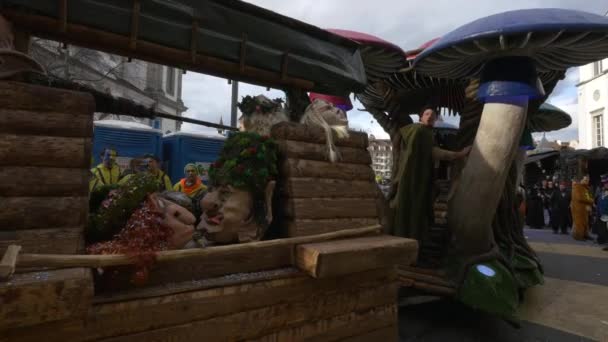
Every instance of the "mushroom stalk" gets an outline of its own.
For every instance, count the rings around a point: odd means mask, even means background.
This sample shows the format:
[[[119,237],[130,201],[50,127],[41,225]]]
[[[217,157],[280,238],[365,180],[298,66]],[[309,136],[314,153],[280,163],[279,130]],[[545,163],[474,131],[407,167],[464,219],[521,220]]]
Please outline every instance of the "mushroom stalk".
[[[533,62],[527,58],[515,57],[503,57],[487,63],[483,71],[478,97],[485,104],[470,155],[463,169],[459,183],[449,203],[448,214],[454,245],[464,255],[480,254],[491,250],[493,243],[492,222],[504,188],[509,169],[515,158],[526,123],[529,99],[544,95],[544,90],[538,88],[539,82]]]
[[[515,157],[519,140],[525,126],[528,101],[527,97],[520,97],[510,103],[489,103],[485,105],[477,134],[469,157],[460,177],[460,182],[450,202],[448,215],[456,247],[463,250],[467,254],[477,254],[489,251],[492,247],[493,238],[491,226],[505,183],[509,168]]]

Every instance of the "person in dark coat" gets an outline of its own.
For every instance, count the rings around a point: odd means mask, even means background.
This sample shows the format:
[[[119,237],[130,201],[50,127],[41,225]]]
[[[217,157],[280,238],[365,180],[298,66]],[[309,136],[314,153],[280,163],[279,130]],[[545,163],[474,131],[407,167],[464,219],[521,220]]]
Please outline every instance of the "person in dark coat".
[[[536,229],[541,229],[544,225],[544,214],[543,201],[541,191],[538,186],[534,186],[529,192],[526,198],[526,224],[530,227]]]
[[[550,199],[551,219],[551,223],[554,235],[560,232],[567,235],[569,226],[569,217],[571,196],[567,188],[566,181],[561,181],[559,187],[559,188],[552,192]]]
[[[602,188],[600,189],[596,203],[597,203],[597,217],[595,226],[595,230],[597,235],[597,242],[599,245],[608,243],[608,178],[608,174],[604,174],[606,175],[601,175]]]
[[[548,180],[546,183],[546,187],[543,190],[543,199],[544,209],[546,209],[548,214],[546,216],[549,220],[549,222],[545,221],[545,226],[552,227],[553,227],[553,219],[551,199],[554,193],[559,191],[553,186],[553,181]],[[544,218],[545,219],[545,215]]]

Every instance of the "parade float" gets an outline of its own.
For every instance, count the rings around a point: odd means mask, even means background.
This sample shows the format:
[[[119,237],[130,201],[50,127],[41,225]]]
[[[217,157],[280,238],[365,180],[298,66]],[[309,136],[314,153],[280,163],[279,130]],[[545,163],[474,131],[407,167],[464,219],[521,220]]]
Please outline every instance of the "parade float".
[[[1,336],[11,341],[45,340],[350,340],[397,339],[397,292],[400,285],[456,298],[466,304],[513,320],[520,291],[542,281],[542,267],[523,237],[521,220],[514,210],[515,190],[523,159],[517,149],[528,144],[522,133],[533,129],[533,122],[543,122],[539,130],[560,129],[567,120],[533,120],[536,112],[567,68],[608,56],[607,19],[585,13],[557,10],[537,10],[506,13],[471,23],[411,53],[369,35],[325,31],[240,1],[85,1],[81,2],[2,0],[2,16],[14,25],[0,40],[3,54],[16,62],[1,64],[0,163],[0,226],[3,257],[0,263]],[[102,210],[90,212],[88,187],[93,111],[154,118],[163,114],[82,86],[39,76],[45,72],[26,55],[30,35],[194,71],[285,90],[286,104],[258,96],[240,102],[248,131],[232,135],[209,174],[214,187],[200,203],[204,213],[196,218],[176,196],[138,189],[153,187],[145,177],[135,177],[131,183],[96,198]],[[448,109],[462,116],[455,149],[473,144],[469,159],[453,168],[453,175],[433,200],[434,222],[423,240],[382,235],[397,229],[382,217],[392,215],[381,203],[370,162],[367,135],[346,130],[346,115],[327,98],[310,100],[308,92],[342,98],[354,93],[394,139],[425,103]],[[102,235],[86,247],[84,235],[94,226]],[[181,120],[227,129],[231,128],[185,118]],[[32,193],[30,179],[37,179],[37,191]],[[121,212],[118,222],[106,212]]]
[[[397,340],[397,263],[411,264],[416,257],[417,241],[382,234],[375,203],[376,189],[367,149],[367,134],[348,131],[345,112],[322,100],[309,101],[308,91],[346,96],[365,87],[366,80],[358,44],[315,27],[239,1],[36,1],[2,0],[0,54],[5,62],[0,67],[0,250],[0,340],[18,341],[245,340]],[[137,173],[122,184],[89,192],[93,113],[97,111],[150,118],[166,117],[229,130],[233,128],[189,118],[177,118],[78,84],[52,77],[27,55],[30,36],[34,36],[286,91],[286,104],[259,97],[244,98],[240,103],[249,131],[232,133],[208,173],[212,187],[199,204],[203,211],[199,217],[180,194],[159,192],[153,178]]]

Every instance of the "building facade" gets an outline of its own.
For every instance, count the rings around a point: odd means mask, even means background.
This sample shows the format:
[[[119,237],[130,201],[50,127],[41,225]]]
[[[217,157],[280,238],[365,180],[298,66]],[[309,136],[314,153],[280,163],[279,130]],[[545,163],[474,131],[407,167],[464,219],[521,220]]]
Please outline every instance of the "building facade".
[[[392,144],[390,140],[386,139],[377,139],[371,134],[369,138],[369,143],[368,150],[370,153],[372,161],[372,167],[374,171],[376,176],[386,179],[391,179],[392,159]]]
[[[589,149],[602,146],[604,147],[608,146],[606,140],[608,137],[608,129],[605,123],[606,115],[608,115],[608,58],[580,67],[579,72],[580,81],[577,85],[578,97],[578,132],[579,136],[578,143],[578,148],[585,149]]]
[[[179,116],[187,110],[181,98],[182,71],[174,68],[109,54],[98,51],[71,46],[65,47],[56,42],[38,39],[34,39],[30,50],[33,57],[44,66],[48,73],[54,76],[86,85],[115,96],[125,98],[148,107],[154,107],[156,111]],[[154,120],[116,115],[109,113],[95,113],[95,120],[111,119],[138,122],[159,129],[164,133],[180,131],[181,122],[159,118]]]

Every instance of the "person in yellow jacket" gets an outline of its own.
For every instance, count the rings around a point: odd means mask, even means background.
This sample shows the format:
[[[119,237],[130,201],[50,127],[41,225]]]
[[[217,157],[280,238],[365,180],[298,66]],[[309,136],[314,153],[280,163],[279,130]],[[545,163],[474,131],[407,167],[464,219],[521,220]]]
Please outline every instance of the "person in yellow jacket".
[[[160,169],[160,159],[156,156],[152,154],[147,154],[143,157],[147,159],[148,168],[148,172],[154,175],[161,184],[162,185],[160,190],[162,191],[164,190],[171,191],[173,187],[170,179],[168,175]]]
[[[195,165],[190,163],[185,166],[184,171],[186,177],[181,179],[179,182],[174,185],[173,190],[185,193],[185,194],[191,198],[195,198],[208,189],[203,183],[199,176],[198,178],[198,173],[197,169]]]
[[[92,178],[90,182],[89,187],[91,191],[96,188],[104,185],[108,185],[119,184],[121,172],[119,167],[116,163],[117,152],[113,149],[105,148],[100,155],[101,157],[102,163],[91,169]]]

